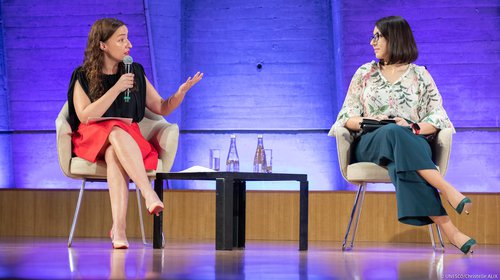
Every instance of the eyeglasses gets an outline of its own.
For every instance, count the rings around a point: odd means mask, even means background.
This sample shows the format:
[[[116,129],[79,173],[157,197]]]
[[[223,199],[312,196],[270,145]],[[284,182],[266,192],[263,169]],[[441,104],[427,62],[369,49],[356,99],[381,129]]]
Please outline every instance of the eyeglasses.
[[[377,32],[378,33],[376,33],[370,37],[370,42],[373,41],[378,42],[381,36],[382,38],[383,36],[383,35]]]

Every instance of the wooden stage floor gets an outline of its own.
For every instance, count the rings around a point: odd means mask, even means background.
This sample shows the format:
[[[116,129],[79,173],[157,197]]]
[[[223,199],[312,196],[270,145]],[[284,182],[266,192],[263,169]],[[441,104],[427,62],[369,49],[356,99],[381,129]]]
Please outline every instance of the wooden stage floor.
[[[153,250],[151,244],[145,246],[138,240],[131,240],[130,250],[112,250],[109,239],[75,239],[72,248],[66,248],[66,239],[56,238],[0,238],[0,278],[47,279],[197,279],[387,279],[498,279],[500,274],[500,245],[478,245],[473,256],[465,256],[455,248],[447,246],[445,253],[434,252],[429,244],[399,243],[373,243],[357,242],[354,251],[342,252],[340,242],[309,242],[309,251],[301,252],[297,250],[297,241],[247,241],[245,250],[225,251],[215,251],[213,240],[191,241],[167,240],[166,248]]]

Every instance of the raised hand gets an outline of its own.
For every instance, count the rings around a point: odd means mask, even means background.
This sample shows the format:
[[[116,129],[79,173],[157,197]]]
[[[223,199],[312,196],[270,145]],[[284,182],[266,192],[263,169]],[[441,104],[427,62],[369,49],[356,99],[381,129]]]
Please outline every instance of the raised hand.
[[[190,87],[192,87],[202,79],[204,74],[198,71],[194,76],[195,77],[190,77],[180,86],[178,90],[179,92],[184,94],[192,88]]]

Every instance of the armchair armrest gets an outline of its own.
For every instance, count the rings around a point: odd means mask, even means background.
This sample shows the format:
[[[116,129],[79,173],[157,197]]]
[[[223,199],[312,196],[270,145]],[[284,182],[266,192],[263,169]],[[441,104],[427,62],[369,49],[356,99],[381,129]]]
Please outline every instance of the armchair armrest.
[[[70,173],[70,165],[72,154],[72,146],[71,137],[72,131],[69,123],[66,118],[67,112],[67,102],[61,111],[58,116],[55,122],[56,128],[56,141],[57,145],[58,157],[60,167],[65,175],[71,178],[77,178]]]
[[[177,124],[171,124],[167,122],[162,122],[161,124],[152,136],[150,142],[154,145],[158,152],[159,158],[162,162],[162,166],[163,170],[156,170],[163,172],[168,172],[171,170],[175,157],[178,147],[179,129]]]
[[[449,158],[450,158],[452,140],[453,128],[444,128],[439,131],[436,137],[432,143],[431,146],[433,153],[435,162],[439,168],[440,173],[444,177],[447,171]]]
[[[141,132],[147,141],[153,144],[159,155],[159,159],[162,163],[162,170],[155,170],[158,172],[169,172],[172,167],[178,147],[179,131],[177,124],[171,124],[166,121],[163,116],[158,115],[146,109],[145,117],[141,121],[139,125]]]
[[[344,178],[347,178],[347,167],[350,163],[351,149],[351,145],[354,140],[354,138],[348,129],[344,127],[337,127],[333,133],[332,133],[336,140],[338,157],[339,165],[342,174]]]
[[[452,136],[455,131],[451,128],[446,128],[440,130],[431,144],[434,160],[439,169],[439,170],[443,177],[446,174],[451,151]],[[337,127],[334,129],[332,128],[329,133],[329,136],[333,136],[336,138],[339,167],[344,178],[347,178],[347,167],[350,163],[351,151],[351,145],[354,140],[354,137],[348,129],[344,127]]]

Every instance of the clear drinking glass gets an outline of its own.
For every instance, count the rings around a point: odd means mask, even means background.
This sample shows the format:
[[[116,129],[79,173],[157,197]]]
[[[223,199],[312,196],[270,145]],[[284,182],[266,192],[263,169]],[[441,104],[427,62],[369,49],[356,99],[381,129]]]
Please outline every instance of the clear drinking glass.
[[[272,153],[272,149],[264,149],[266,159],[267,163],[266,169],[266,173],[272,173],[272,160],[273,158]]]
[[[218,149],[210,149],[210,160],[209,165],[210,169],[212,169],[216,171],[219,171],[220,169],[220,150]]]

